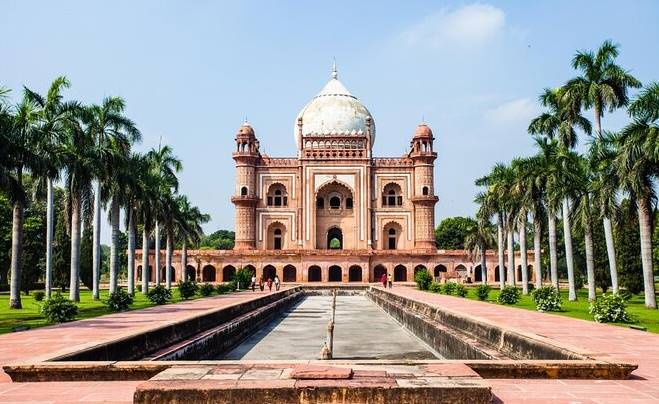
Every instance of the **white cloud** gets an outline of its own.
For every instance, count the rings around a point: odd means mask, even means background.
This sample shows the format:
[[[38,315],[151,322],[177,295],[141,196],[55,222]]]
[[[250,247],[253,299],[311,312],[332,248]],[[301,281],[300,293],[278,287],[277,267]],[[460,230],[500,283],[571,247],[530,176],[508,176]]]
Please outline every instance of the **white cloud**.
[[[540,113],[541,109],[537,103],[529,98],[522,98],[510,101],[509,101],[492,108],[485,111],[484,116],[488,123],[503,126],[522,123],[528,124],[529,121]]]
[[[421,44],[433,47],[474,47],[484,44],[503,31],[505,23],[505,13],[499,8],[486,4],[475,3],[455,9],[444,9],[435,14],[428,16],[422,21],[405,31],[402,36],[405,41],[411,45]]]

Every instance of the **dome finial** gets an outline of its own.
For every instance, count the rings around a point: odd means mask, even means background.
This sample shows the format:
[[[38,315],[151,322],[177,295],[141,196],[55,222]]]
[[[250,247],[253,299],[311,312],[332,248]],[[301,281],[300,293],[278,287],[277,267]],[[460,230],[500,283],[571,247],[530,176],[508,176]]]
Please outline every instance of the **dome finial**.
[[[331,76],[333,79],[337,79],[338,75],[336,65],[336,60],[334,57],[332,72]]]

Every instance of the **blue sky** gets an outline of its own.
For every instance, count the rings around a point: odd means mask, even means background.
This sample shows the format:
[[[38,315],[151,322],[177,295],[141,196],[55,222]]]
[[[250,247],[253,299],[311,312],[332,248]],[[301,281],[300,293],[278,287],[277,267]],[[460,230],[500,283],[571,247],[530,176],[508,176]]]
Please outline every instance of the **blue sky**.
[[[105,95],[119,95],[127,100],[127,114],[137,122],[144,136],[140,151],[156,146],[160,138],[171,145],[184,164],[180,189],[213,218],[205,231],[233,227],[234,213],[229,198],[234,189],[234,166],[230,156],[235,132],[246,115],[251,121],[266,153],[272,156],[294,156],[293,126],[296,114],[329,78],[332,61],[336,57],[340,80],[371,110],[377,125],[376,156],[399,156],[404,153],[415,126],[424,117],[435,133],[438,157],[435,180],[438,194],[437,221],[449,216],[474,214],[474,179],[486,173],[495,162],[533,153],[533,141],[526,132],[529,119],[541,112],[536,99],[544,87],[558,86],[575,74],[568,63],[577,49],[593,49],[609,38],[622,45],[619,62],[643,82],[659,80],[659,1],[598,1],[501,1],[485,2],[363,1],[302,2],[266,1],[253,2],[185,1],[2,1],[0,12],[0,84],[18,91],[24,85],[43,92],[54,77],[65,74],[73,84],[66,96],[88,103],[99,102]],[[604,129],[617,129],[626,123],[624,113],[605,116]],[[102,232],[105,243],[109,240],[109,227]]]

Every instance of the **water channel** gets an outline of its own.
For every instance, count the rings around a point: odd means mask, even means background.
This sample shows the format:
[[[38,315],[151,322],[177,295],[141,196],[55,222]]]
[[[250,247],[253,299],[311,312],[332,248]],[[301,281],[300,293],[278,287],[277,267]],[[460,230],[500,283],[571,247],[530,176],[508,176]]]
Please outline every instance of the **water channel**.
[[[362,295],[337,296],[334,339],[333,359],[436,359],[441,357],[428,346],[404,328],[375,304]],[[235,347],[216,359],[239,360],[295,360],[318,359],[320,350],[326,338],[326,333],[331,307],[331,296],[307,296],[279,316],[263,326]]]

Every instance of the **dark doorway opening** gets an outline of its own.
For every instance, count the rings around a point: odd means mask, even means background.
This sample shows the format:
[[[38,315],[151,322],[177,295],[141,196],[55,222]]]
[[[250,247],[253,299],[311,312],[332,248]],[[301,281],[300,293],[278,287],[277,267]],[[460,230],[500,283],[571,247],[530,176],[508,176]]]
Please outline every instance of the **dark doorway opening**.
[[[343,249],[343,241],[342,232],[340,228],[334,227],[328,231],[327,240],[327,249]]]
[[[342,271],[341,267],[334,265],[329,267],[329,276],[328,278],[329,282],[341,282],[342,280]]]

